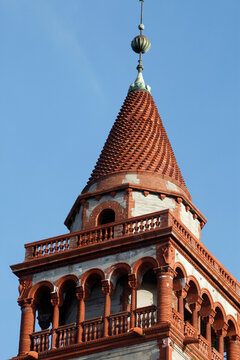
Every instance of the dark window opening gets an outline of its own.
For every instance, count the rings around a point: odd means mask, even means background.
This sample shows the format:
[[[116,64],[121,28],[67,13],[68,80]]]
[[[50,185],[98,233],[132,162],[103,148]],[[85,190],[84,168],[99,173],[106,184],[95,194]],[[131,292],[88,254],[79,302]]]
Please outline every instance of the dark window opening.
[[[70,286],[66,291],[63,296],[64,298],[63,304],[60,308],[59,311],[59,324],[60,326],[70,324],[76,322],[77,316],[77,304],[76,291],[75,286]]]
[[[111,209],[104,209],[100,214],[98,218],[98,226],[110,223],[115,221],[115,212]]]
[[[42,331],[49,328],[51,323],[52,323],[53,313],[53,309],[51,303],[50,297],[50,293],[49,289],[44,288],[39,291],[37,305],[36,312],[37,310],[37,316],[38,324]]]
[[[201,317],[200,324],[200,329],[201,331],[200,332],[203,337],[206,338],[206,323]]]
[[[211,346],[215,348],[218,352],[219,350],[219,337],[214,330],[212,326],[211,328]]]

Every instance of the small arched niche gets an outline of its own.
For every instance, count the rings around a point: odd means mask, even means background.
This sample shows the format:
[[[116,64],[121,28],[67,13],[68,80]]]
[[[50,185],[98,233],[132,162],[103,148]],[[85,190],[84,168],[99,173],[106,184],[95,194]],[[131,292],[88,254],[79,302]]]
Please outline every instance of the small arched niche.
[[[101,210],[103,211],[99,214],[97,221],[97,225],[99,226],[114,222],[115,220],[115,212],[111,209],[108,208],[108,209]]]

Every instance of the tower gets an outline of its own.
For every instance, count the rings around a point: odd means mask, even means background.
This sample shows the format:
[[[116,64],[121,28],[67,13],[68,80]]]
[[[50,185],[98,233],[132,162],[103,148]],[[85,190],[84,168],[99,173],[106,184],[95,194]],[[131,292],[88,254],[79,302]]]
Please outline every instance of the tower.
[[[239,305],[239,284],[208,251],[201,243],[201,229],[206,221],[204,217],[193,204],[149,90],[142,77],[142,65],[140,60],[137,79],[131,87],[120,113],[111,131],[101,155],[86,187],[76,201],[66,220],[69,234],[26,245],[26,261],[11,268],[20,280],[20,293],[19,302],[22,312],[19,358],[72,359],[96,358],[114,358],[130,359],[137,355],[144,359],[176,359],[180,358],[201,359],[223,359],[224,345],[229,359],[239,359],[239,331],[238,327]],[[141,55],[149,46],[149,41],[141,35],[133,41],[132,47]]]

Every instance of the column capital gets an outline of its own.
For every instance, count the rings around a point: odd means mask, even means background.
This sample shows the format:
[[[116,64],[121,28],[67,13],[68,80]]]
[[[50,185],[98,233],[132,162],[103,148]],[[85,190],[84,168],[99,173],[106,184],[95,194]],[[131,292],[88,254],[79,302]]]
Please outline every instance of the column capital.
[[[184,299],[186,298],[187,294],[188,291],[190,286],[188,286],[190,285],[186,283],[184,287],[185,288],[183,288],[179,290],[175,291],[175,293],[178,298],[182,297]]]
[[[176,273],[173,268],[169,265],[163,265],[165,266],[161,266],[157,268],[154,268],[154,271],[157,277],[168,276],[172,277],[173,279],[176,274]]]
[[[85,293],[83,287],[84,286],[79,285],[81,286],[77,286],[76,289],[76,297],[79,301],[83,299],[84,299],[85,295]]]
[[[113,286],[111,282],[112,281],[107,280],[103,280],[101,281],[102,285],[102,290],[105,295],[109,294],[110,296],[113,292]]]
[[[224,323],[221,329],[220,329],[216,331],[217,333],[217,335],[221,336],[226,337],[228,328],[229,326],[228,324],[224,322]]]
[[[29,308],[35,309],[36,305],[36,303],[34,299],[30,298],[26,298],[24,299],[18,300],[18,305],[22,308],[20,309]]]
[[[189,304],[189,306],[192,311],[197,310],[195,311],[200,311],[202,302],[203,300],[199,295],[197,299],[194,303]]]
[[[205,322],[210,324],[211,326],[214,322],[214,320],[216,313],[213,309],[211,309],[209,314],[208,315],[203,317]]]
[[[59,305],[59,297],[57,292],[53,292],[52,291],[50,300],[53,307]]]
[[[130,287],[131,288],[136,290],[137,288],[137,280],[135,274],[128,274],[128,283]]]

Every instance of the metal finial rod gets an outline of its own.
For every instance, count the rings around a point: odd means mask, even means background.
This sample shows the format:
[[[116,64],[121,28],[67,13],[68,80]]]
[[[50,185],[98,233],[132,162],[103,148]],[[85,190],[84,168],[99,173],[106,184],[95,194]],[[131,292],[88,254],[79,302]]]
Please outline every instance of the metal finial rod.
[[[141,13],[140,24],[143,24],[143,6],[144,0],[140,0],[141,2]],[[142,36],[142,29],[140,29],[140,33]]]

